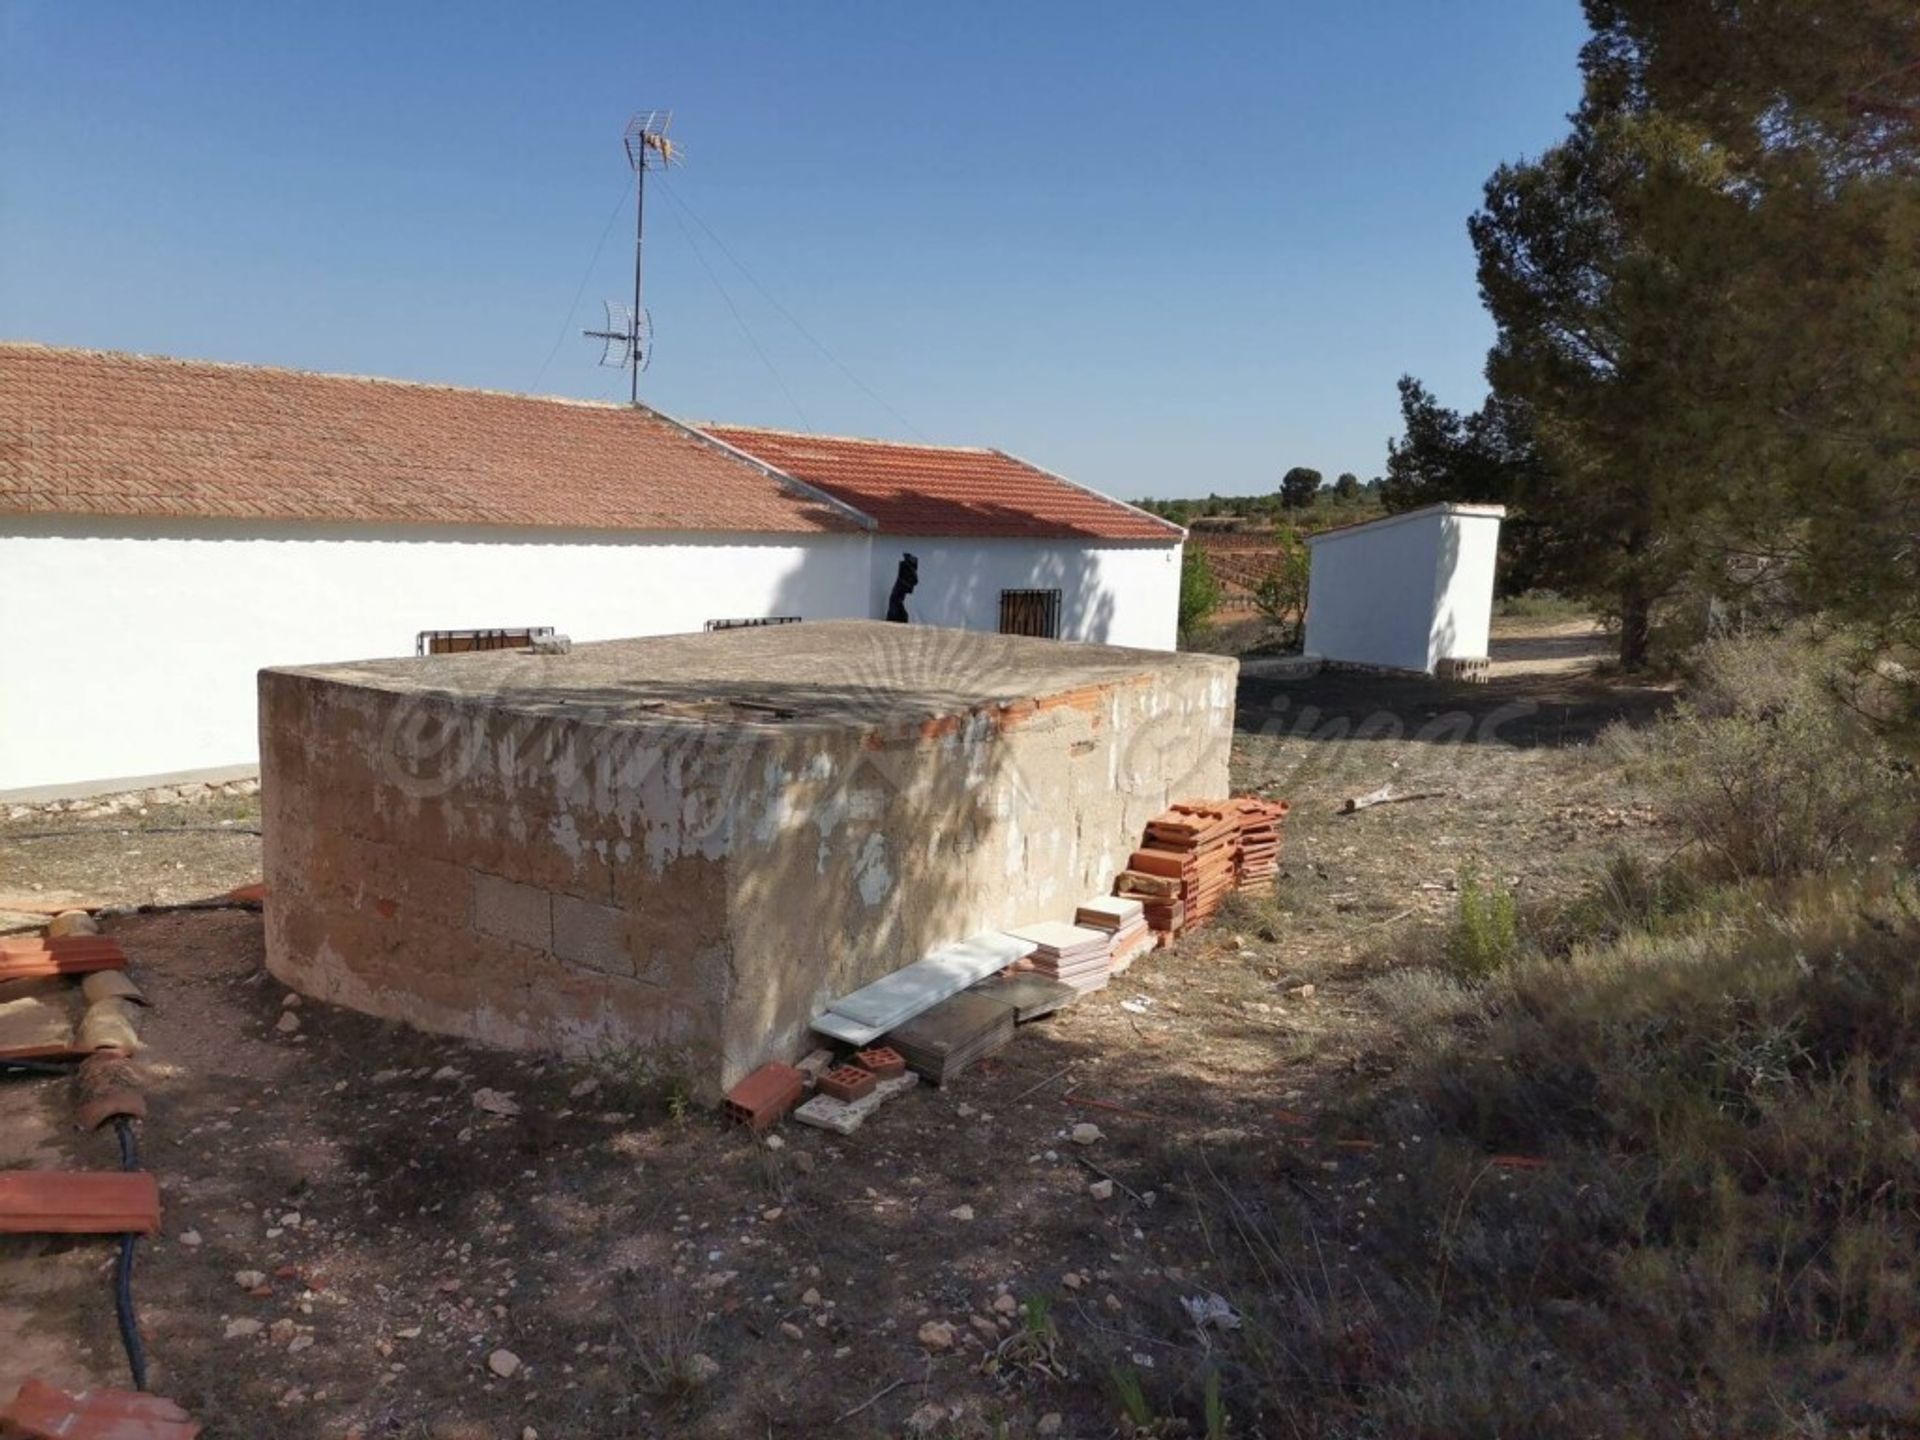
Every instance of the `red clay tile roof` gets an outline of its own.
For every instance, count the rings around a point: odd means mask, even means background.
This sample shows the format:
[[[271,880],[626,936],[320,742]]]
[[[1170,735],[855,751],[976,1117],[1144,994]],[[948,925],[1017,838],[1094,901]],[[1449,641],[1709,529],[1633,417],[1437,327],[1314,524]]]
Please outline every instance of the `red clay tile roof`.
[[[858,530],[861,521],[803,486],[786,484],[660,416],[629,408],[438,386],[0,342],[0,514],[465,524],[683,531],[798,532]]]
[[[999,451],[844,438],[721,424],[704,424],[703,431],[789,475],[826,491],[877,520],[880,531],[903,535],[1177,541],[1182,533],[1179,527],[1081,487]]]

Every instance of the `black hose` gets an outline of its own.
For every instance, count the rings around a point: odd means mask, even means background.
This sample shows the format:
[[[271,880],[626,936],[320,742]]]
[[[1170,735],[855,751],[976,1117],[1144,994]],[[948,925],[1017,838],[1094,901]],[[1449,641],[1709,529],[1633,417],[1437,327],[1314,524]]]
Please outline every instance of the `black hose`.
[[[147,1388],[147,1363],[132,1296],[132,1279],[138,1236],[133,1232],[121,1236],[115,1279],[116,1312],[121,1340],[126,1353],[135,1390],[144,1392]],[[138,1147],[130,1119],[120,1115],[114,1122],[119,1143],[122,1171],[139,1170]]]
[[[35,1074],[50,1074],[65,1075],[70,1073],[75,1060],[47,1061],[8,1058],[0,1060],[0,1071],[18,1071]]]

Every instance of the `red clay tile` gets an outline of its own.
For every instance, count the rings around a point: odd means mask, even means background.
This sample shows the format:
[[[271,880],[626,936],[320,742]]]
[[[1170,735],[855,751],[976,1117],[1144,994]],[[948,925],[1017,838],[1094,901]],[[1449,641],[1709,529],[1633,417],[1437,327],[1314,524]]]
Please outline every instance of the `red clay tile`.
[[[882,1079],[899,1075],[905,1071],[905,1060],[897,1051],[887,1046],[878,1046],[858,1051],[853,1057],[854,1063]]]
[[[0,954],[0,981],[82,974],[108,969],[125,969],[125,956],[116,952],[93,952],[81,954],[33,953]]]
[[[51,936],[41,935],[0,940],[0,956],[56,954],[120,953],[120,943],[113,937],[100,935],[79,935]]]
[[[0,1431],[23,1440],[194,1440],[204,1428],[175,1403],[158,1395],[110,1390],[84,1391],[70,1395],[36,1378],[29,1378],[0,1416]]]
[[[723,1108],[728,1117],[757,1131],[767,1129],[798,1103],[805,1090],[805,1076],[794,1067],[776,1061],[761,1067],[736,1084],[726,1095]]]
[[[0,1171],[0,1233],[35,1234],[154,1234],[160,1227],[160,1203],[156,1178],[149,1172],[81,1171]]]
[[[236,887],[228,893],[226,898],[237,903],[256,905],[263,904],[267,894],[267,885],[263,882],[254,882]]]
[[[115,1050],[97,1050],[80,1065],[76,1075],[76,1119],[81,1129],[92,1130],[116,1117],[144,1118],[146,1108],[130,1058]]]
[[[841,1065],[829,1070],[820,1077],[818,1088],[820,1092],[842,1102],[851,1103],[869,1094],[877,1083],[877,1077],[874,1072],[852,1065]]]
[[[704,430],[727,444],[830,494],[875,518],[881,533],[945,536],[1087,537],[1172,542],[1180,537],[1178,527],[1138,509],[1087,490],[1045,470],[995,450],[845,438],[711,423]]]
[[[0,475],[0,513],[470,524],[685,531],[856,532],[856,518],[642,407],[557,400],[451,387],[8,343],[0,343],[0,434],[8,437]]]
[[[1127,869],[1137,872],[1176,879],[1182,876],[1185,866],[1184,857],[1176,852],[1150,849],[1134,851],[1129,858]]]

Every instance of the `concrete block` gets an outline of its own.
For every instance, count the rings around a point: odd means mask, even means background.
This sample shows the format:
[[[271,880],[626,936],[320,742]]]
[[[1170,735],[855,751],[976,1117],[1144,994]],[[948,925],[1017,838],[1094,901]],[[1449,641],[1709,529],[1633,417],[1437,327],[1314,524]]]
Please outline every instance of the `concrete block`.
[[[626,915],[618,909],[563,895],[552,897],[552,951],[561,959],[606,973],[631,976],[635,974],[634,958],[626,942]]]
[[[473,928],[482,934],[543,950],[551,950],[553,946],[553,897],[549,891],[483,872],[475,872],[473,880]]]
[[[921,1078],[911,1070],[897,1076],[878,1081],[873,1089],[860,1099],[846,1103],[824,1094],[817,1094],[792,1112],[795,1121],[849,1136],[883,1103],[915,1087]]]

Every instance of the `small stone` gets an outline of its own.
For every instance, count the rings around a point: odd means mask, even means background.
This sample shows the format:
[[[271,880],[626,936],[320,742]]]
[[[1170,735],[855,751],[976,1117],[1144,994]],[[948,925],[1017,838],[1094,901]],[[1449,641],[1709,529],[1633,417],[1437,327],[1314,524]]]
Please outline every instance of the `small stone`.
[[[302,1333],[296,1335],[289,1343],[287,1347],[288,1353],[299,1353],[311,1347],[315,1342],[315,1337],[309,1333]]]
[[[1098,1126],[1087,1122],[1082,1122],[1075,1125],[1070,1133],[1070,1137],[1074,1143],[1083,1146],[1093,1146],[1105,1137]]]
[[[291,1011],[283,1011],[275,1027],[277,1031],[283,1034],[293,1034],[299,1030],[301,1023],[298,1015]]]
[[[1002,1293],[993,1300],[992,1307],[995,1312],[1002,1315],[1011,1316],[1016,1314],[1018,1310],[1018,1303],[1010,1293]]]
[[[298,1229],[302,1223],[302,1217],[299,1211],[288,1211],[280,1217],[280,1225],[287,1229]]]
[[[228,1322],[223,1337],[229,1340],[251,1338],[257,1336],[264,1327],[261,1321],[251,1318],[237,1318]]]
[[[274,1321],[268,1329],[269,1340],[277,1346],[283,1347],[291,1343],[297,1332],[297,1326],[292,1319],[282,1318]]]
[[[475,1107],[489,1114],[506,1117],[514,1116],[521,1112],[521,1106],[507,1094],[487,1087],[480,1087],[471,1094],[471,1102]]]
[[[762,1211],[762,1219],[769,1222],[778,1221],[784,1213],[783,1207],[775,1206]]]
[[[451,1065],[444,1065],[430,1075],[431,1080],[438,1082],[456,1081],[461,1078],[462,1072]]]
[[[818,1288],[810,1287],[801,1295],[801,1303],[809,1308],[818,1308],[823,1302],[823,1298]]]
[[[1107,1309],[1114,1312],[1121,1312],[1124,1308],[1123,1303],[1117,1295],[1110,1292],[1104,1298],[1104,1303]]]
[[[813,1173],[816,1165],[815,1157],[808,1152],[800,1151],[793,1156],[791,1162],[796,1171],[805,1174]]]
[[[189,1229],[182,1232],[177,1238],[180,1245],[189,1248],[196,1248],[202,1244],[202,1237],[196,1229]]]
[[[1084,1286],[1087,1281],[1084,1276],[1076,1272],[1066,1272],[1062,1278],[1062,1282],[1069,1290],[1078,1290]]]
[[[283,997],[282,1004],[283,1009],[296,1009],[302,1004],[302,997],[297,993],[290,992]]]
[[[516,1354],[504,1348],[493,1350],[488,1359],[488,1368],[497,1376],[504,1379],[512,1378],[521,1368],[522,1362]]]
[[[798,1325],[790,1321],[782,1321],[780,1327],[781,1333],[791,1340],[802,1340],[806,1337],[804,1330]]]
[[[973,1208],[965,1203],[955,1207],[948,1212],[949,1217],[957,1221],[970,1222],[975,1218]]]
[[[571,1087],[568,1093],[570,1098],[577,1100],[585,1098],[596,1092],[599,1087],[599,1080],[590,1077],[582,1080]]]
[[[1063,1416],[1058,1412],[1048,1412],[1040,1417],[1036,1425],[1036,1434],[1040,1436],[1054,1436],[1060,1433],[1064,1425]]]
[[[910,1436],[930,1436],[944,1428],[951,1417],[947,1407],[933,1402],[928,1402],[913,1410],[905,1422],[905,1429]]]
[[[234,1273],[233,1280],[240,1289],[251,1291],[257,1289],[267,1283],[267,1277],[263,1272],[256,1270],[241,1270]]]
[[[994,1321],[983,1315],[976,1315],[969,1317],[969,1323],[975,1331],[988,1341],[997,1343],[1000,1336],[999,1330]]]
[[[762,1142],[766,1149],[777,1150],[784,1148],[786,1143],[783,1138],[776,1134],[770,1134],[765,1136]]]
[[[721,1371],[721,1365],[711,1357],[703,1353],[696,1353],[689,1358],[686,1369],[688,1378],[695,1384],[704,1385],[717,1378]]]
[[[1102,1179],[1089,1183],[1088,1188],[1088,1194],[1097,1201],[1105,1201],[1110,1200],[1114,1192],[1114,1185],[1112,1181],[1107,1179]]]
[[[919,1343],[928,1350],[938,1352],[952,1349],[957,1339],[957,1333],[953,1325],[944,1321],[927,1321],[920,1326],[917,1335]]]

